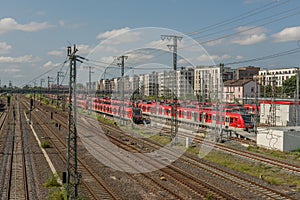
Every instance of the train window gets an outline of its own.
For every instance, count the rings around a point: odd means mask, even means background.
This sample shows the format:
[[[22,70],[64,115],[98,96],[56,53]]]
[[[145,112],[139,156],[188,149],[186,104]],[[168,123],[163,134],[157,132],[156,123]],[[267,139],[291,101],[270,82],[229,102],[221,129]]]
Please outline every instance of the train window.
[[[230,117],[230,121],[228,122],[233,123],[234,122],[234,118]]]
[[[198,115],[195,111],[193,114],[194,121],[195,121],[199,120],[197,119]]]
[[[229,117],[227,115],[225,118],[225,122],[229,122]]]
[[[253,120],[251,120],[251,115],[242,115],[242,117],[245,123],[249,123]]]
[[[187,112],[187,116],[190,117],[191,117],[191,112]]]

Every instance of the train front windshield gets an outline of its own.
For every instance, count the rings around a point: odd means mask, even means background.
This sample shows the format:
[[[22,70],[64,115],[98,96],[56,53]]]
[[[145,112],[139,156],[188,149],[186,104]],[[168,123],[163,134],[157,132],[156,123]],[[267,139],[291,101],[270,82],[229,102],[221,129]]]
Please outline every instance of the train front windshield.
[[[242,119],[243,118],[245,124],[252,124],[252,119],[251,115],[242,115]]]
[[[141,110],[139,109],[133,109],[133,112],[135,116],[137,116],[141,115]]]

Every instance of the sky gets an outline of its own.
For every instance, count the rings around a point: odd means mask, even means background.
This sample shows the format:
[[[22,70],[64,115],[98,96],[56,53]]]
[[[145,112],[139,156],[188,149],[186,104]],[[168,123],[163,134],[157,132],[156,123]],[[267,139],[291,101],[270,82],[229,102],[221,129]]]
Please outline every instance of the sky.
[[[66,47],[75,44],[78,50],[77,54],[89,60],[78,66],[78,80],[82,82],[87,81],[88,73],[87,66],[92,66],[92,79],[96,80],[101,78],[107,66],[111,67],[106,73],[119,73],[116,57],[127,54],[128,58],[125,62],[130,70],[125,73],[137,73],[153,67],[150,71],[172,67],[172,54],[168,49],[167,45],[173,45],[172,40],[161,40],[162,34],[179,36],[183,39],[177,42],[178,66],[189,66],[210,65],[222,63],[229,67],[236,68],[250,65],[268,69],[273,68],[299,67],[300,27],[300,1],[296,0],[175,0],[88,0],[84,1],[74,0],[53,0],[49,1],[31,0],[11,0],[1,1],[0,14],[0,74],[1,86],[8,85],[10,80],[14,86],[21,87],[27,84],[40,86],[41,79],[47,80],[48,76],[56,80],[57,72],[61,70],[62,74],[67,73],[68,63],[65,63],[67,56]],[[288,52],[285,56],[274,56],[270,59],[256,59],[277,53]],[[68,78],[59,77],[65,85]],[[250,62],[242,61],[253,60]]]

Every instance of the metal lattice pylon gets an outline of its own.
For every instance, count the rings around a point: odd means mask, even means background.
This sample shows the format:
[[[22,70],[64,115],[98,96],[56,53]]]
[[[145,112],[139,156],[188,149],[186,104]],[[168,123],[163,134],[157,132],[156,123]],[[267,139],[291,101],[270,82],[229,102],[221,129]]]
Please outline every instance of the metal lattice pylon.
[[[69,84],[68,117],[68,136],[67,159],[67,186],[66,190],[68,199],[76,199],[78,196],[78,187],[80,179],[80,176],[78,172],[77,161],[77,140],[76,117],[76,63],[77,59],[75,54],[77,51],[75,44],[74,46],[73,53],[71,47],[68,47],[68,54],[70,62],[70,71]]]

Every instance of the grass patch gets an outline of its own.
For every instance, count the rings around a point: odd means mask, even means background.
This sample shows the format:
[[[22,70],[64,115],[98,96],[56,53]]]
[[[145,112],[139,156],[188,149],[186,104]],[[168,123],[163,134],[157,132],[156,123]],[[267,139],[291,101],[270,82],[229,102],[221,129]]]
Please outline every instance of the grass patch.
[[[116,123],[114,121],[107,118],[103,117],[99,115],[98,117],[97,115],[97,120],[104,123],[111,125],[114,125]]]
[[[260,154],[273,158],[279,159],[285,161],[293,161],[299,164],[300,164],[300,149],[298,149],[292,152],[283,152],[278,150],[274,150],[268,149],[262,147],[256,146],[248,146],[247,149],[249,151]]]
[[[171,141],[170,137],[161,136],[157,135],[154,135],[150,137],[149,138],[164,145],[169,144]]]
[[[287,185],[289,186],[294,185],[299,191],[300,189],[300,182],[299,177],[283,172],[278,168],[269,166],[264,164],[250,161],[241,159],[229,154],[221,152],[217,152],[213,151],[215,152],[211,152],[206,156],[203,159],[234,170],[243,173],[259,178],[268,183],[274,185]]]
[[[57,188],[51,188],[48,194],[47,199],[48,200],[67,200],[66,193],[65,189]]]
[[[60,187],[62,186],[58,181],[58,175],[56,175],[52,174],[50,178],[43,184],[43,187],[50,188],[56,187]]]
[[[44,148],[51,148],[51,145],[49,141],[42,141],[41,143],[41,147]]]

